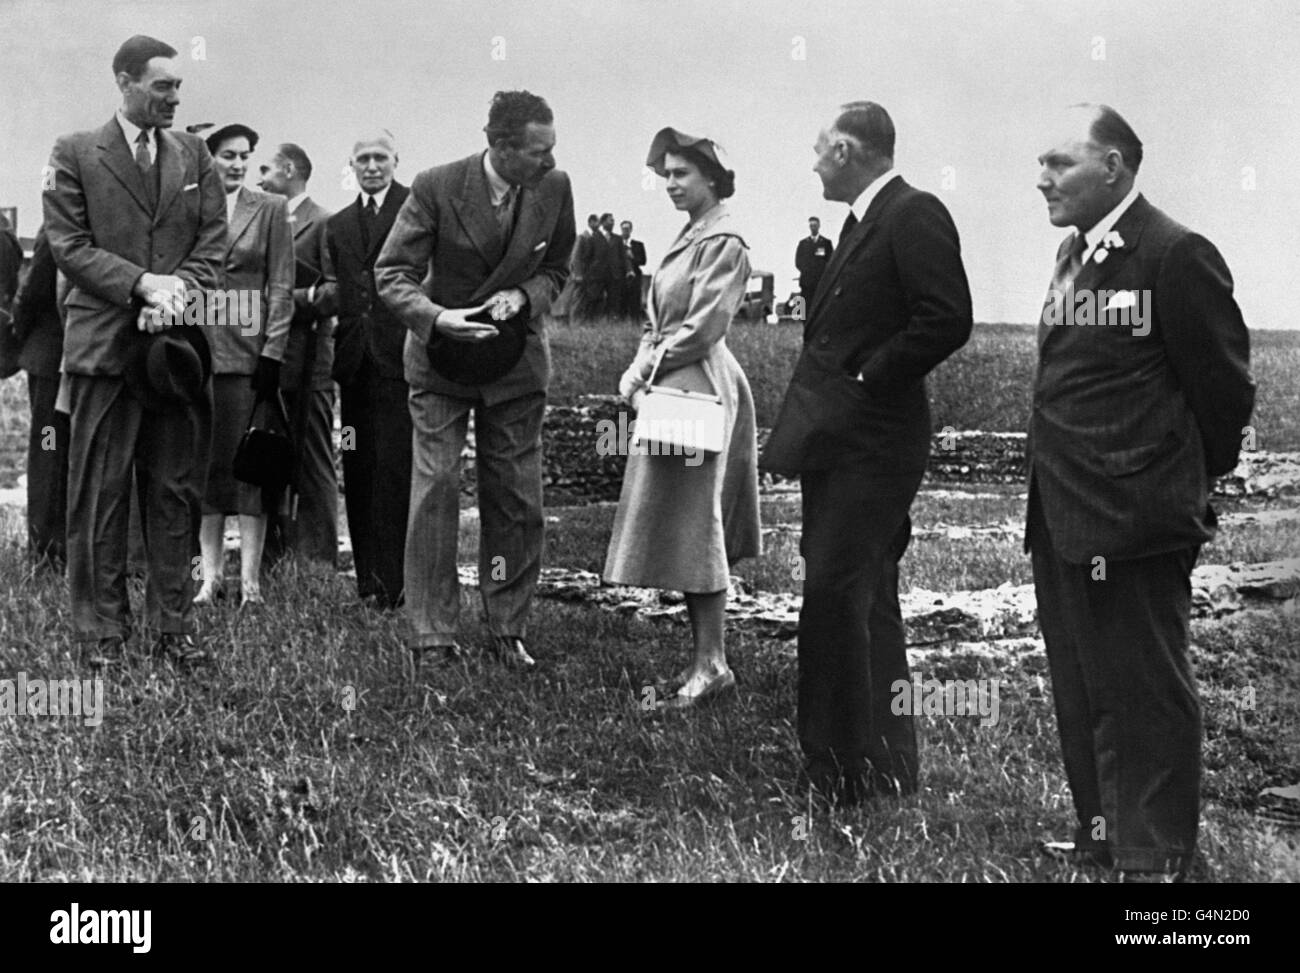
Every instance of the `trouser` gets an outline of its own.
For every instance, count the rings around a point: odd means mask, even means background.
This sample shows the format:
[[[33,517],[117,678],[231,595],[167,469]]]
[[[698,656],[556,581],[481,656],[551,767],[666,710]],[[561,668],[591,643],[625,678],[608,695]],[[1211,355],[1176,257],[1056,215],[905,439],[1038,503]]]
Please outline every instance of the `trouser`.
[[[358,591],[361,597],[376,596],[388,607],[399,605],[404,591],[404,553],[410,492],[412,434],[406,381],[381,377],[367,357],[353,380],[341,388],[342,457],[345,505],[356,570]]]
[[[304,395],[308,400],[303,442],[296,445],[299,461],[296,472],[297,500],[296,519],[293,510],[272,512],[263,556],[265,561],[274,561],[294,551],[302,557],[334,565],[338,560],[338,485],[333,454],[334,393],[332,389],[309,391],[284,391],[284,398],[292,426]]]
[[[412,388],[409,404],[414,428],[414,467],[411,488],[411,514],[406,546],[407,610],[411,625],[410,646],[416,649],[455,642],[459,612],[458,551],[460,461],[471,409],[475,417],[476,465],[481,533],[478,583],[489,627],[493,635],[525,637],[529,609],[540,571],[544,534],[541,435],[546,396],[540,391],[492,405]]]
[[[121,377],[69,375],[71,404],[67,521],[68,569],[74,637],[82,641],[130,633],[131,617],[127,588],[128,532],[132,475],[134,470],[147,564],[145,628],[151,633],[192,633],[193,561],[212,420],[210,384],[197,402],[149,412],[129,393]]]
[[[1190,865],[1195,849],[1199,809],[1201,709],[1189,656],[1191,591],[1190,578],[1199,546],[1132,560],[1077,564],[1065,561],[1053,547],[1035,497],[1028,521],[1040,629],[1045,639],[1065,768],[1077,814],[1076,844],[1108,847],[1116,868],[1138,871],[1181,871]]]
[[[68,415],[54,411],[60,381],[58,376],[40,376],[29,373],[27,379],[31,421],[27,461],[27,517],[29,554],[37,561],[46,560],[61,567],[66,557],[66,528],[67,486],[70,424]]]
[[[802,553],[806,569],[798,632],[798,733],[810,777],[820,784],[838,778],[852,790],[864,788],[867,792],[910,793],[917,787],[919,760],[913,715],[892,712],[893,682],[910,680],[904,629],[898,597],[898,563],[910,539],[909,509],[923,474],[882,475],[853,468],[802,473]]]

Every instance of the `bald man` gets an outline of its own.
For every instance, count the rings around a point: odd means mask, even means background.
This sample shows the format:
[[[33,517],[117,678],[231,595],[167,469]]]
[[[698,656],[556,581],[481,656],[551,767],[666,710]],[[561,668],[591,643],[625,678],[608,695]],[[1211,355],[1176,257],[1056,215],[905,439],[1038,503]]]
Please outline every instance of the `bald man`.
[[[412,459],[412,427],[403,362],[404,327],[377,294],[373,267],[409,190],[393,180],[399,155],[391,132],[381,130],[356,141],[349,161],[360,190],[355,202],[328,219],[327,248],[336,275],[338,320],[335,335],[333,375],[340,389],[345,504],[360,597],[384,609],[395,609],[404,601],[404,558]]]

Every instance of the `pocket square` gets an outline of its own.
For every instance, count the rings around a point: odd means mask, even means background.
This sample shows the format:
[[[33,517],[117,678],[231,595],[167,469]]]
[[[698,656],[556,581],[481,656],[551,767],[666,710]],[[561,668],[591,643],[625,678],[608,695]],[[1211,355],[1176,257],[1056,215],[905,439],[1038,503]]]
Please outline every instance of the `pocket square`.
[[[1105,306],[1104,310],[1115,310],[1136,307],[1138,303],[1137,294],[1132,291],[1119,291],[1112,295]]]
[[[183,187],[183,191],[188,191],[192,190],[197,189],[199,184],[197,183],[190,184]]]
[[[547,246],[548,241],[544,240],[539,243],[533,248],[533,252],[537,252],[543,249]]]

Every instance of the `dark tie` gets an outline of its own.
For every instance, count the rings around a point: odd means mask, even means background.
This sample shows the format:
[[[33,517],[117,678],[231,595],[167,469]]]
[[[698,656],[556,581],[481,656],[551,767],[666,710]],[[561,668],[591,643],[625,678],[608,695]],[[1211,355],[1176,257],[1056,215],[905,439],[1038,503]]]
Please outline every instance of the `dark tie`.
[[[1059,322],[1066,309],[1065,305],[1071,300],[1073,283],[1082,267],[1082,257],[1086,247],[1086,240],[1082,233],[1076,232],[1071,240],[1070,245],[1056,264],[1040,318],[1038,341],[1040,352],[1049,334],[1048,322],[1049,318],[1048,309],[1058,304],[1052,317]]]
[[[363,211],[362,225],[364,246],[369,250],[375,235],[375,226],[377,222],[379,209],[376,204],[375,197],[371,195],[367,197],[367,201]]]
[[[156,206],[158,190],[155,167],[149,152],[149,138],[148,129],[141,129],[136,141],[135,161],[140,171],[147,196],[151,206]]]
[[[499,204],[494,207],[496,217],[502,240],[508,243],[512,234],[514,215],[514,205],[518,192],[518,187],[511,186],[504,195]]]
[[[859,221],[851,209],[844,222],[839,239],[842,245],[843,242],[857,225]]]

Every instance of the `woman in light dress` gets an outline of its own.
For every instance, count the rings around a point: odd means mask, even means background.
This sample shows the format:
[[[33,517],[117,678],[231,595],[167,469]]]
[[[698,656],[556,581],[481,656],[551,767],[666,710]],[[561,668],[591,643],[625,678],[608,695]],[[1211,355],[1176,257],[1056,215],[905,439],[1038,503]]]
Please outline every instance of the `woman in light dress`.
[[[744,298],[750,271],[746,245],[733,226],[724,200],[734,193],[734,173],[721,164],[714,142],[665,128],[655,136],[646,164],[667,180],[667,196],[690,217],[654,276],[650,291],[648,321],[637,355],[620,380],[620,395],[636,409],[654,372],[653,384],[720,396],[724,412],[724,433],[721,453],[684,455],[629,454],[604,572],[609,583],[679,590],[685,594],[694,642],[693,660],[678,677],[681,686],[665,705],[675,708],[691,707],[735,687],[735,678],[724,653],[724,621],[730,566],[742,558],[757,556],[761,549],[757,478],[756,422],[752,396],[745,375],[726,344],[725,335]]]

